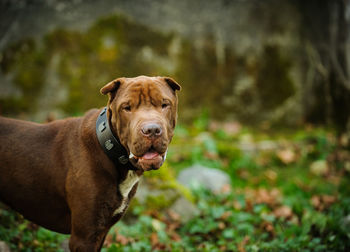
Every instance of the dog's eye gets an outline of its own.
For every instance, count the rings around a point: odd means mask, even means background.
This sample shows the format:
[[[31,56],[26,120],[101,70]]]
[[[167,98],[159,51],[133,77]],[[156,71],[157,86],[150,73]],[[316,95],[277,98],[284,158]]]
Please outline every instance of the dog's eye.
[[[129,105],[125,105],[121,108],[125,111],[130,112],[131,110],[131,106]]]

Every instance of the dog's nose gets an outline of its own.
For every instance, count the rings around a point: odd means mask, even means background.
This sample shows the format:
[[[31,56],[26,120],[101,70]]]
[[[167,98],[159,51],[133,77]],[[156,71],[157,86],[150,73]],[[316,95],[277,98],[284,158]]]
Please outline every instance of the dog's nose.
[[[148,137],[158,137],[162,135],[162,129],[160,125],[156,123],[148,123],[143,126],[141,130],[142,134]]]

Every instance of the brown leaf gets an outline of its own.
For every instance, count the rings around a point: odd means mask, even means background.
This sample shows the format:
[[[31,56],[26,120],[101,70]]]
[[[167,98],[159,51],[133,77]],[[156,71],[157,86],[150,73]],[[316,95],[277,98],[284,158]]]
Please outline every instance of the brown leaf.
[[[220,219],[225,220],[231,216],[232,214],[232,212],[231,211],[227,211],[225,212],[221,215]]]
[[[227,249],[226,245],[221,245],[219,248],[220,251],[227,251]]]
[[[219,222],[218,225],[219,229],[223,230],[223,228],[224,230],[226,226],[224,222]]]
[[[265,177],[269,180],[273,182],[276,181],[277,177],[277,173],[275,171],[268,169],[270,170],[266,170],[264,173]]]
[[[317,209],[320,210],[321,206],[321,201],[320,196],[316,195],[314,195],[313,197],[312,195],[311,202],[312,206]]]
[[[170,209],[170,210],[167,211],[169,217],[174,221],[179,221],[181,220],[181,216],[177,213],[174,211]]]
[[[237,172],[239,177],[243,179],[248,179],[252,176],[251,175],[248,171],[243,169],[239,169]]]
[[[336,198],[335,196],[331,195],[322,195],[322,201],[323,201],[325,205],[329,206],[334,203],[335,203],[337,199]]]
[[[180,222],[171,222],[173,223],[169,223],[167,226],[167,231],[171,232],[172,231],[176,230],[181,224]]]
[[[153,232],[150,237],[151,246],[154,247],[159,243],[159,241],[158,236],[156,232]]]
[[[235,200],[233,202],[233,207],[237,210],[241,210],[242,208],[242,206],[239,201]]]
[[[340,145],[346,148],[347,147],[348,147],[350,143],[350,139],[349,138],[346,134],[342,134],[339,140]]]
[[[113,243],[113,236],[109,234],[108,234],[105,239],[104,244],[107,248],[108,247]]]
[[[116,242],[117,242],[125,246],[126,245],[133,240],[131,240],[131,239],[124,236],[120,234],[117,234],[116,237]]]
[[[276,154],[279,159],[285,164],[289,164],[295,162],[297,157],[295,153],[292,149],[281,149],[283,150],[278,150]]]
[[[226,122],[224,123],[216,121],[211,121],[209,125],[209,129],[212,131],[216,131],[220,129],[224,130],[228,135],[235,135],[240,132],[242,125],[237,122],[231,121],[233,122]]]
[[[279,204],[280,198],[280,191],[276,188],[271,189],[273,190],[268,191],[268,190],[264,188],[260,188],[254,191],[253,189],[251,196],[250,194],[250,198],[251,197],[255,204],[261,204],[263,203],[268,205],[272,207],[278,204]]]
[[[175,232],[171,232],[170,235],[171,239],[174,241],[181,241],[181,236],[179,235]]]
[[[273,225],[272,224],[272,223],[265,221],[267,222],[263,222],[261,226],[262,229],[269,233],[271,237],[275,237],[275,230]]]
[[[250,199],[246,199],[246,211],[248,212],[252,212],[253,208],[253,203]]]
[[[217,160],[218,158],[218,154],[213,152],[205,152],[204,154],[205,158],[209,159],[210,160]]]
[[[231,185],[230,184],[226,184],[222,186],[221,191],[222,193],[227,194],[231,192]]]
[[[325,175],[329,172],[329,168],[326,160],[318,160],[311,163],[310,167],[310,171],[314,174],[320,176]]]
[[[311,202],[312,206],[317,210],[322,211],[325,209],[329,208],[332,204],[336,202],[337,199],[336,196],[330,195],[314,195],[313,197],[312,195]]]
[[[243,252],[247,251],[245,249],[246,244],[249,242],[250,238],[249,236],[245,236],[243,240],[239,243],[237,248],[239,252]]]
[[[292,217],[293,215],[292,209],[288,206],[281,206],[277,208],[276,208],[273,213],[277,218],[283,218],[287,219]]]

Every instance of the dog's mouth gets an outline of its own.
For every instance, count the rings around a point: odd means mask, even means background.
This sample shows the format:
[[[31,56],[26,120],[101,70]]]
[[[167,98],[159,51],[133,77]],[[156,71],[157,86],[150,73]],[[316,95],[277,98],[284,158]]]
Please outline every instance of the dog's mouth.
[[[166,151],[163,153],[161,153],[156,150],[152,147],[145,152],[141,155],[138,156],[130,152],[129,159],[132,164],[136,167],[143,170],[144,171],[155,170],[159,169],[165,160],[166,156]]]

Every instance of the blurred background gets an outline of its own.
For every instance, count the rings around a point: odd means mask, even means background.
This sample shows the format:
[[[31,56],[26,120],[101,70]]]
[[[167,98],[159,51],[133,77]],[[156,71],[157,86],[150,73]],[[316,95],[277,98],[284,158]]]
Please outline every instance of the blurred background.
[[[350,245],[350,194],[348,189],[350,166],[349,138],[350,130],[350,49],[349,36],[350,6],[348,0],[187,0],[104,0],[100,1],[84,0],[0,0],[0,115],[41,122],[45,122],[70,116],[81,116],[87,109],[105,106],[107,99],[98,92],[103,85],[116,78],[143,75],[173,77],[183,88],[179,95],[179,122],[165,170],[152,173],[144,183],[143,192],[149,188],[160,193],[139,196],[126,219],[114,229],[105,244],[104,251],[252,251],[331,250],[346,251]],[[30,223],[4,206],[0,210],[0,238],[16,251],[63,251],[67,237],[50,232]],[[195,177],[202,173],[205,178],[196,178],[202,186],[195,186],[183,177]],[[161,178],[168,191],[164,192],[156,178]],[[138,218],[142,225],[129,227]],[[189,210],[193,209],[193,215],[184,216]],[[185,207],[177,202],[185,198]],[[219,176],[226,177],[220,185]],[[221,172],[216,178],[211,172]],[[202,184],[211,179],[208,187]],[[180,211],[173,212],[180,205]]]

